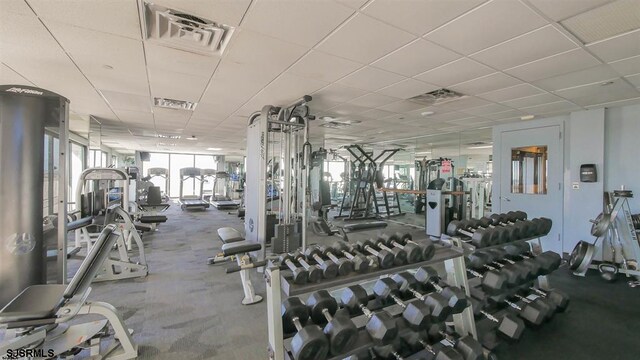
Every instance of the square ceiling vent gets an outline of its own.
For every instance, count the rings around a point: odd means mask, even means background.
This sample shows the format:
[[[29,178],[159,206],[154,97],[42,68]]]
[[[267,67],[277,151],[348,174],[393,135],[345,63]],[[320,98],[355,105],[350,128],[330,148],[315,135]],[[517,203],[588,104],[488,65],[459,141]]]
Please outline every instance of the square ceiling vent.
[[[191,14],[157,5],[152,3],[142,2],[141,12],[144,36],[146,40],[170,47],[182,50],[205,55],[222,55],[234,31],[234,27],[223,24]]]
[[[414,102],[430,106],[433,105],[438,105],[449,102],[462,99],[466,97],[466,95],[448,89],[442,88],[436,90],[413,97],[407,100]]]

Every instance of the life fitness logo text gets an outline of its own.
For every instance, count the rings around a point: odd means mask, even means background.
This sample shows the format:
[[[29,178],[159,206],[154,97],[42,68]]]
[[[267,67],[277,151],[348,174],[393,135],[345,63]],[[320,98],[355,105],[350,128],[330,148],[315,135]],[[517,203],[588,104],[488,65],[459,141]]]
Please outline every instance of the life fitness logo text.
[[[43,95],[43,92],[35,90],[29,89],[20,88],[16,87],[12,87],[12,88],[7,89],[6,92],[11,92],[23,94]]]
[[[18,359],[27,357],[30,358],[34,357],[45,358],[49,358],[54,357],[55,353],[53,349],[44,350],[46,349],[27,349],[21,348],[19,349],[8,349],[6,355],[1,358],[4,359]]]

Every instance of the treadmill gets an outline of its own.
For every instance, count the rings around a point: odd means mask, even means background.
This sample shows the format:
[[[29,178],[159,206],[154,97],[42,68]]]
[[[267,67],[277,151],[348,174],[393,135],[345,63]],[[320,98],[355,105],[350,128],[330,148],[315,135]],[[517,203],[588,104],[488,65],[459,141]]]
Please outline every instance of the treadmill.
[[[239,202],[231,199],[228,194],[228,181],[230,177],[229,173],[224,171],[218,171],[215,173],[214,184],[212,194],[210,198],[210,202],[213,206],[219,210],[235,210],[240,206]]]
[[[181,206],[181,210],[205,210],[209,208],[210,204],[202,198],[203,192],[203,186],[204,182],[203,173],[200,168],[190,167],[180,169],[180,183],[179,202]],[[184,182],[190,178],[199,181],[199,193],[196,195],[184,195]]]

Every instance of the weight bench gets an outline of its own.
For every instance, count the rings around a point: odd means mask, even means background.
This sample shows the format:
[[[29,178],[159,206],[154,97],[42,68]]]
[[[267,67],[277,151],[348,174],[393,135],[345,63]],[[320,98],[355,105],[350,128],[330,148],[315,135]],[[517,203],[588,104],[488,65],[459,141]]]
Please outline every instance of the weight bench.
[[[255,295],[255,291],[250,279],[249,270],[250,269],[266,266],[266,261],[255,262],[250,253],[263,249],[262,248],[261,244],[247,241],[237,241],[235,242],[227,243],[222,246],[222,251],[221,256],[224,261],[235,258],[237,265],[226,268],[226,273],[240,272],[241,280],[244,293],[243,305],[248,305],[260,302],[263,298],[259,295]],[[215,264],[215,258],[209,258],[209,264]]]
[[[87,298],[91,290],[90,284],[107,258],[118,237],[115,225],[106,225],[68,285],[54,284],[28,286],[0,311],[0,326],[8,329],[5,343],[0,346],[0,357],[7,358],[8,350],[27,349],[39,349],[50,357],[66,356],[89,347],[92,358],[120,360],[137,358],[138,353],[130,332],[125,326],[123,320],[111,304],[100,302],[88,302]],[[69,324],[77,315],[90,315],[93,319],[97,314],[105,319],[79,323],[75,321],[73,325]],[[102,340],[107,337],[109,324],[115,333],[111,343],[102,345]],[[53,355],[46,353],[53,350]]]
[[[347,233],[367,230],[371,229],[375,229],[386,228],[388,224],[383,221],[373,221],[371,222],[357,223],[347,224],[340,227]]]
[[[217,231],[219,237],[224,244],[232,243],[242,241],[246,240],[245,239],[239,231],[231,227],[222,227],[224,228],[219,228]]]

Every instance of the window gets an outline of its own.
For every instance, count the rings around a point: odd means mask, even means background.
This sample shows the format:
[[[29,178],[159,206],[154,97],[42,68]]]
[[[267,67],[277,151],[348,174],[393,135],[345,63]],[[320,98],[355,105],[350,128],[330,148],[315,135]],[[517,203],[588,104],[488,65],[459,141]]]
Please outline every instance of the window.
[[[163,153],[150,153],[150,160],[142,162],[142,177],[148,176],[148,169],[153,168],[160,168],[169,169],[169,154]],[[167,189],[168,185],[165,179],[160,177],[155,177],[150,180],[155,186],[159,186],[162,193],[168,194],[169,189]]]
[[[548,150],[547,146],[530,146],[526,147],[512,148],[511,193],[528,194],[547,194],[547,177],[548,155]]]
[[[170,197],[180,197],[180,181],[181,183],[180,169],[190,167],[194,167],[194,155],[178,154],[170,154]],[[189,196],[195,194],[194,190],[195,182],[193,178],[185,180],[183,184],[183,195]],[[199,184],[197,184],[198,188]]]
[[[76,200],[77,183],[84,168],[85,156],[85,146],[71,142],[70,145],[70,162],[69,166],[70,170],[69,175],[69,193],[68,195],[69,203],[75,203],[77,199]],[[79,208],[79,204],[77,204],[71,208]]]

